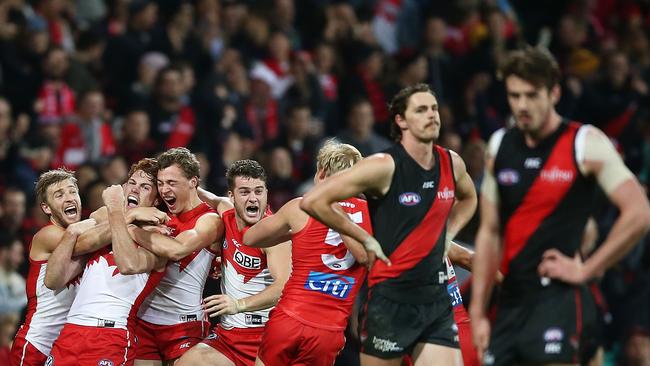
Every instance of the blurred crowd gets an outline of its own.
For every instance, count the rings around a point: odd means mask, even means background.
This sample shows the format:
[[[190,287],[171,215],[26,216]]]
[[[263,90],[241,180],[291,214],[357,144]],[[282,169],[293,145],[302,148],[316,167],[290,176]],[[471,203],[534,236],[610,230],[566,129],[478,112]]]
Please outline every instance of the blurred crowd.
[[[315,155],[323,139],[334,136],[357,147],[365,157],[390,145],[387,102],[402,86],[422,82],[430,84],[437,94],[443,124],[439,143],[461,154],[478,189],[482,177],[485,142],[493,131],[508,124],[509,112],[504,92],[495,69],[505,52],[527,44],[547,47],[557,58],[564,74],[558,111],[567,118],[593,124],[606,132],[647,189],[650,180],[650,0],[558,0],[554,1],[486,0],[431,1],[419,0],[3,0],[0,9],[0,354],[9,340],[26,301],[24,290],[28,246],[32,235],[48,221],[36,203],[33,185],[41,171],[63,166],[76,170],[85,215],[102,205],[101,193],[108,185],[124,182],[130,163],[170,148],[186,145],[201,161],[201,186],[218,194],[225,194],[225,168],[234,161],[250,157],[263,163],[269,175],[269,201],[273,209],[309,189],[315,169]],[[650,253],[647,241],[602,280],[609,328],[605,342],[614,355],[634,331],[650,331],[627,319],[630,293],[650,290]],[[610,228],[615,213],[604,203],[596,218],[601,239]],[[476,219],[460,236],[469,245],[475,239]]]

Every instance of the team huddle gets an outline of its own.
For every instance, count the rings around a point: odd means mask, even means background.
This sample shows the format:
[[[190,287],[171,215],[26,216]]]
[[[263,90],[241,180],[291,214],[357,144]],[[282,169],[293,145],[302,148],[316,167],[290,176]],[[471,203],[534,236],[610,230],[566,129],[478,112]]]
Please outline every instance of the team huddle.
[[[613,264],[648,227],[648,219],[633,227],[626,221],[581,268],[579,279],[561,270],[574,255],[589,209],[569,211],[565,208],[586,207],[597,184],[621,210],[621,217],[649,217],[647,202],[637,183],[596,128],[563,121],[554,112],[556,82],[546,84],[528,76],[527,66],[537,73],[548,60],[537,51],[526,50],[512,56],[512,69],[504,75],[517,126],[498,131],[491,140],[488,168],[481,187],[481,221],[476,254],[452,241],[476,211],[478,201],[474,184],[460,156],[435,144],[441,125],[436,96],[427,85],[418,84],[401,90],[390,104],[395,146],[364,159],[354,146],[330,141],[319,150],[313,188],[304,196],[290,201],[273,213],[267,205],[266,173],[259,163],[252,160],[238,160],[227,169],[228,194],[225,198],[199,188],[199,162],[187,148],[175,148],[133,164],[123,185],[109,186],[102,194],[104,206],[81,221],[82,204],[73,172],[61,169],[43,173],[35,186],[39,204],[51,221],[35,235],[29,251],[28,312],[12,346],[12,365],[313,365],[332,365],[347,341],[343,333],[348,327],[359,336],[361,365],[461,365],[533,363],[577,364],[592,357],[586,345],[596,312],[583,283]],[[475,270],[470,324],[455,278],[453,265]],[[486,315],[491,284],[503,277],[504,300],[497,301],[500,310],[492,334]],[[220,276],[221,293],[202,298],[208,276]],[[548,306],[559,306],[563,316],[548,317]],[[209,318],[219,316],[219,324],[211,329]],[[539,303],[540,296],[563,302]]]

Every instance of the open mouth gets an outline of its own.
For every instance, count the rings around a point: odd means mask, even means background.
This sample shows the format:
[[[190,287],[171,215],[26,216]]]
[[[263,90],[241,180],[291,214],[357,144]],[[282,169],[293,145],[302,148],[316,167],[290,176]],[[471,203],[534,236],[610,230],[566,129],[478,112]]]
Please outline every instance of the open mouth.
[[[176,201],[176,198],[174,197],[166,197],[168,198],[163,198],[163,199],[168,206],[169,207],[173,207]]]
[[[129,195],[127,198],[127,207],[131,208],[139,206],[138,205],[138,200],[137,196],[133,195]]]
[[[66,216],[72,218],[76,217],[77,215],[78,210],[76,206],[69,206],[65,208],[64,209],[63,211]]]
[[[246,210],[247,215],[251,217],[255,217],[258,215],[259,211],[259,207],[257,206],[247,206],[245,210]]]

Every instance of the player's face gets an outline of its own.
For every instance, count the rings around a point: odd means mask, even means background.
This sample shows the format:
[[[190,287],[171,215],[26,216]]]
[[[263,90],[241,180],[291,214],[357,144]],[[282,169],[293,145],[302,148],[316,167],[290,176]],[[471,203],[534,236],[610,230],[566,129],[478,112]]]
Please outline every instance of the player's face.
[[[410,96],[400,127],[408,129],[402,133],[409,133],[418,140],[424,142],[430,142],[438,139],[441,124],[437,100],[431,93],[425,92],[417,92]]]
[[[153,178],[143,171],[141,170],[136,170],[123,186],[124,194],[126,198],[126,209],[128,209],[140,206],[147,207],[154,206],[157,200],[158,196],[157,188]]]
[[[545,87],[537,87],[521,78],[511,75],[506,78],[506,84],[507,96],[510,107],[518,128],[525,133],[536,134],[544,127],[550,116],[558,97],[559,89],[550,91]]]
[[[162,199],[171,213],[176,215],[190,209],[190,193],[195,190],[198,184],[198,179],[195,177],[189,179],[185,177],[182,170],[176,163],[166,168],[159,170],[157,177],[157,185],[159,194]]]
[[[50,215],[52,220],[59,225],[65,227],[81,220],[81,211],[82,207],[77,185],[71,179],[67,179],[62,181],[52,184],[46,188],[46,203],[42,204],[43,211],[48,215]]]
[[[267,190],[265,182],[261,180],[247,177],[236,177],[233,190],[228,193],[235,208],[236,214],[241,221],[247,226],[251,226],[258,222],[262,217],[266,209],[267,203]]]

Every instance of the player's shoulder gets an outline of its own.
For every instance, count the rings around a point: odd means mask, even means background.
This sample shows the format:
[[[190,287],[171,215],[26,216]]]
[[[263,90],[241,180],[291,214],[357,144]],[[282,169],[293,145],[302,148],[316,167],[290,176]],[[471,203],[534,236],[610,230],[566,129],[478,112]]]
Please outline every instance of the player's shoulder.
[[[53,224],[49,224],[39,230],[34,236],[31,242],[34,243],[53,242],[51,241],[57,242],[61,239],[65,232],[65,229],[59,226]]]

